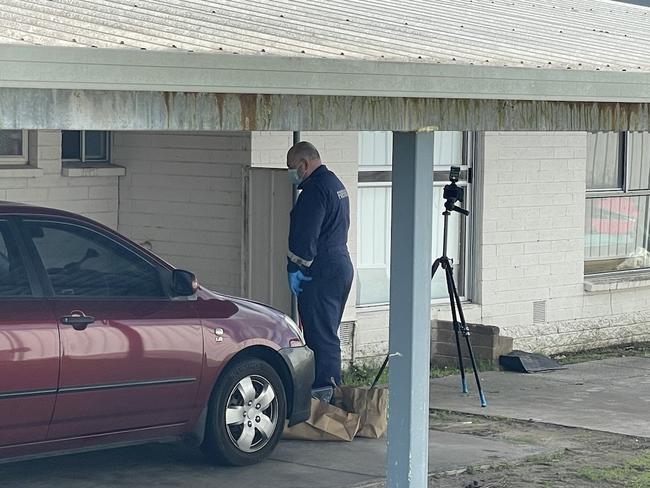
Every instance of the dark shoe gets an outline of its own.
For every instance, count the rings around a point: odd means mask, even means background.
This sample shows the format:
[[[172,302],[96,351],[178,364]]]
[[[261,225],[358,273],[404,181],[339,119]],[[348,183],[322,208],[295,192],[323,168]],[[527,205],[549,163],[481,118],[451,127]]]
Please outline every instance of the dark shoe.
[[[325,386],[327,387],[323,387],[312,389],[311,394],[313,398],[323,401],[330,404],[333,394],[333,387],[329,386]]]

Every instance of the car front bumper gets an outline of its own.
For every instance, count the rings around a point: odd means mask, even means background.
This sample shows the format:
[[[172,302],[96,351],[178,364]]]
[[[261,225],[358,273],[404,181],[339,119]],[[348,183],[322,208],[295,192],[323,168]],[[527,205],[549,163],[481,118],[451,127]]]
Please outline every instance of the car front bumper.
[[[306,346],[301,347],[289,348],[281,349],[279,352],[284,360],[289,371],[292,384],[292,388],[291,403],[288,407],[288,414],[289,426],[292,426],[308,419],[310,414],[311,394],[311,389],[315,378],[314,355],[312,351]]]

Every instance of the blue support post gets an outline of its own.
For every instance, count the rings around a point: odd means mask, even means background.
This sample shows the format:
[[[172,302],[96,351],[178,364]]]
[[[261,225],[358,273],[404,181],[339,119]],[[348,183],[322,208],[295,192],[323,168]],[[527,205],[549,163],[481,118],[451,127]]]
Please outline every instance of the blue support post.
[[[391,488],[423,488],[427,486],[428,456],[430,343],[432,236],[433,183],[433,132],[394,132],[393,137],[392,197],[390,312],[389,346],[391,357],[389,371],[389,407],[387,469],[387,486]]]

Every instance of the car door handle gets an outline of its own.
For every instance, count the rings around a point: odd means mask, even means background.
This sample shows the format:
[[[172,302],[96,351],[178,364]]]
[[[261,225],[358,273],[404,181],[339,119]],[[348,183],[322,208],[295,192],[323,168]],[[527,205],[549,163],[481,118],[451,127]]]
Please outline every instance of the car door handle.
[[[72,325],[73,328],[78,331],[82,331],[86,329],[88,325],[94,322],[95,318],[91,316],[81,315],[68,315],[60,318],[60,323],[67,325]]]

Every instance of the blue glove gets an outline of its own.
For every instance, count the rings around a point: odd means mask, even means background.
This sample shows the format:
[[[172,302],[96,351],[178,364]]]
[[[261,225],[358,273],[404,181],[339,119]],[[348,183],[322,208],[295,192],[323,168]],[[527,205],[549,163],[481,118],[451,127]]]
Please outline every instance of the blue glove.
[[[306,281],[308,282],[312,280],[312,277],[305,276],[300,270],[293,272],[288,272],[288,279],[289,287],[292,293],[297,296],[303,291],[301,287],[301,282]]]

